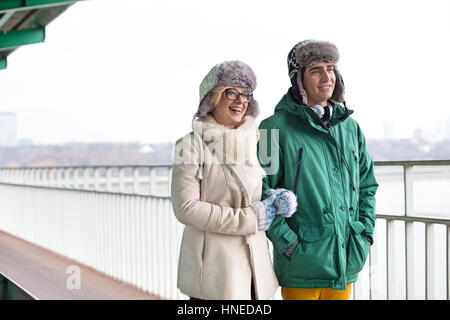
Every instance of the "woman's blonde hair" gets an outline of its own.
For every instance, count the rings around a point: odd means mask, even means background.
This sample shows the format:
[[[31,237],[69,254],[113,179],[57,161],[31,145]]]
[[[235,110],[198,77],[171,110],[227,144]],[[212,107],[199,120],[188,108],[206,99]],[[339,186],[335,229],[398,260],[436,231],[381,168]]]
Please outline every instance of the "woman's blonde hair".
[[[214,88],[213,87],[211,94],[210,102],[215,108],[219,104],[221,97],[224,91],[230,88],[234,88],[230,86],[218,86]]]

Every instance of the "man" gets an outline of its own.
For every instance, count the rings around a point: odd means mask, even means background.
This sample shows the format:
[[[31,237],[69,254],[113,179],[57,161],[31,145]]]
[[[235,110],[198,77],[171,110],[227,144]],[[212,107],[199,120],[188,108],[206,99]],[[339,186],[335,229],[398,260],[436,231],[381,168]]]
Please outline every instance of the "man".
[[[277,215],[267,233],[274,246],[274,266],[281,288],[283,299],[350,299],[351,283],[355,282],[366,261],[373,236],[375,221],[375,195],[378,185],[374,176],[372,159],[367,151],[364,136],[357,122],[350,117],[354,111],[347,109],[344,99],[344,85],[337,67],[339,56],[336,46],[328,42],[307,40],[297,44],[288,55],[289,76],[292,86],[276,106],[274,115],[262,121],[259,127],[264,138],[263,129],[267,130],[268,141],[261,140],[259,146],[260,162],[266,169],[269,165],[261,157],[266,151],[271,160],[270,168],[279,167],[275,174],[269,174],[264,178],[263,192],[271,188],[285,188],[293,191],[297,196],[298,206],[296,213],[289,218]]]

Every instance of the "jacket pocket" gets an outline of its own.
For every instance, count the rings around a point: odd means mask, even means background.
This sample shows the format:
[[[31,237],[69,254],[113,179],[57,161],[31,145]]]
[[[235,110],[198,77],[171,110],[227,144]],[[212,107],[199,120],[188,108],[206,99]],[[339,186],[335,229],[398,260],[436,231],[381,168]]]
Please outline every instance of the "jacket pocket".
[[[363,268],[366,262],[368,255],[370,246],[368,240],[364,237],[363,232],[365,228],[361,222],[354,220],[350,221],[351,231],[347,247],[347,267],[346,276],[352,276],[360,272]]]
[[[320,227],[312,225],[308,226],[300,225],[297,231],[299,243],[291,255],[289,269],[288,271],[292,277],[303,279],[311,279],[332,280],[337,278],[337,274],[334,256],[335,246],[335,230],[334,225],[327,225]]]
[[[297,188],[300,174],[301,168],[303,161],[303,154],[304,150],[305,149],[301,148],[299,150],[299,157],[298,157],[296,173],[294,182],[293,193],[297,195]]]

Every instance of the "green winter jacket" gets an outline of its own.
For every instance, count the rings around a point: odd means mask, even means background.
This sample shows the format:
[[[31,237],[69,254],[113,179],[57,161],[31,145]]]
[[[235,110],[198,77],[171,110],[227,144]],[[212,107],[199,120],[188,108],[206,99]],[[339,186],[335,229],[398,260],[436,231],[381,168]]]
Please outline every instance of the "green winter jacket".
[[[357,122],[348,116],[354,112],[338,104],[333,104],[333,112],[329,131],[320,126],[312,108],[295,103],[290,94],[286,93],[276,107],[274,115],[262,121],[259,127],[261,134],[258,153],[261,165],[268,173],[263,182],[263,192],[270,188],[285,188],[296,192],[298,204],[297,212],[290,218],[277,215],[267,233],[274,246],[274,269],[281,286],[304,288],[321,288],[328,287],[344,290],[347,284],[355,281],[367,258],[370,244],[367,238],[373,239],[373,233],[375,222],[375,195],[378,185],[374,177],[373,162],[366,149],[365,138]],[[289,257],[284,251],[297,240],[300,241]],[[274,131],[268,129],[279,129]]]

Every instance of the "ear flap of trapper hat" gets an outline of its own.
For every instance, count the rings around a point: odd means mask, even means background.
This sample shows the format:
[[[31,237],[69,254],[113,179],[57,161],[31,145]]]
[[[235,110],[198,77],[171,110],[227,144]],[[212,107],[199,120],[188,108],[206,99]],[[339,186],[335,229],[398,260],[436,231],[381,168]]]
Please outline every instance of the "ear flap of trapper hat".
[[[304,104],[306,103],[302,100],[306,100],[306,95],[300,80],[299,84],[297,81],[297,77],[300,71],[299,66],[296,59],[296,52],[297,48],[311,41],[312,40],[305,40],[296,44],[290,51],[287,58],[288,69],[288,73],[291,83],[292,92],[291,90],[293,100],[300,104]]]
[[[344,103],[345,99],[344,98],[345,88],[343,80],[341,75],[338,69],[335,67],[334,71],[335,71],[336,80],[335,82],[335,86],[331,99],[332,100],[338,103]]]
[[[210,90],[201,100],[197,111],[195,115],[195,117],[198,117],[199,119],[203,119],[207,114],[212,113],[215,108],[215,107],[211,102],[211,98],[212,90]]]
[[[297,73],[296,82],[297,89],[301,99],[299,102],[301,104],[306,105],[304,106],[308,105],[308,100],[307,93],[303,86],[302,81],[301,71]]]
[[[248,105],[245,115],[248,115],[254,117],[252,118],[256,118],[259,114],[260,110],[259,111],[259,106],[258,102],[254,99],[251,99],[253,100],[249,102]]]

